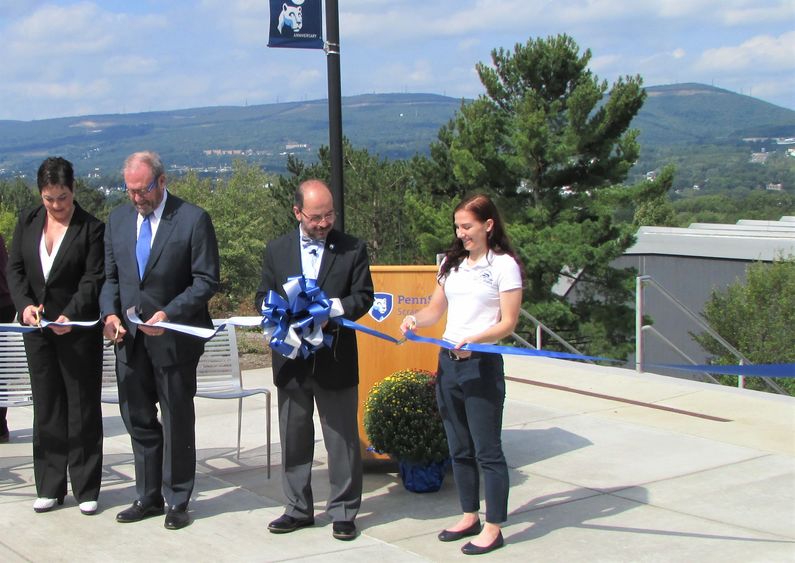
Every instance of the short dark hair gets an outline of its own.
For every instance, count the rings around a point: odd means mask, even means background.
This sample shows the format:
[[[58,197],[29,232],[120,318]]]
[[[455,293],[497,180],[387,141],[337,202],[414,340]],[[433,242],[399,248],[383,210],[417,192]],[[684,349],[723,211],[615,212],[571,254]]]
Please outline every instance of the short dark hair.
[[[37,176],[37,185],[40,193],[45,186],[63,186],[72,191],[74,190],[74,173],[72,164],[67,160],[61,157],[49,157],[43,161],[38,169]]]

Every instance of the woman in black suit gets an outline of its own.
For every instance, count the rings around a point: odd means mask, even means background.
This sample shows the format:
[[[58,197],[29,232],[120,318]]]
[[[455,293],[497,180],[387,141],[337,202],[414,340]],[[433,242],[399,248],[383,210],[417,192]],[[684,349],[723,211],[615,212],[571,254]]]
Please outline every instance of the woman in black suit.
[[[67,491],[67,467],[73,491],[83,514],[96,513],[101,478],[103,438],[101,408],[102,336],[101,327],[50,326],[25,334],[24,339],[31,379],[34,411],[33,432],[34,472],[38,497],[34,504],[35,512],[45,512],[62,503]],[[104,278],[104,224],[81,208],[74,200],[74,175],[71,163],[63,158],[48,158],[40,166],[36,180],[43,204],[21,214],[14,233],[7,272],[10,291],[22,324],[39,325],[41,319],[59,322],[98,320],[99,316],[98,297]]]

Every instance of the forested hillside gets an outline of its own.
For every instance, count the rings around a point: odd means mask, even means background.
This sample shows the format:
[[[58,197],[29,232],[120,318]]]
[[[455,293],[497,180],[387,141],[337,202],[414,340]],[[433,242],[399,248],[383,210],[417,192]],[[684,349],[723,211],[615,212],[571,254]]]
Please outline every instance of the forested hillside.
[[[31,176],[44,155],[59,154],[73,161],[79,175],[104,179],[115,176],[125,155],[142,148],[156,149],[176,171],[195,170],[201,174],[213,176],[228,173],[234,160],[243,160],[275,173],[285,173],[289,153],[307,162],[316,162],[318,149],[327,143],[327,101],[319,100],[240,107],[195,108],[176,111],[72,117],[28,122],[0,121],[0,178]],[[677,167],[673,186],[680,196],[688,196],[688,190],[705,193],[766,188],[781,183],[783,191],[795,194],[795,158],[786,156],[786,149],[795,145],[782,145],[776,140],[795,137],[795,112],[743,95],[698,83],[646,87],[647,99],[631,126],[639,130],[640,156],[629,177],[634,181],[670,163]],[[439,131],[467,101],[431,94],[370,94],[343,98],[343,131],[353,146],[388,159],[407,159],[418,153],[426,156]],[[764,163],[752,162],[752,153],[767,153]]]

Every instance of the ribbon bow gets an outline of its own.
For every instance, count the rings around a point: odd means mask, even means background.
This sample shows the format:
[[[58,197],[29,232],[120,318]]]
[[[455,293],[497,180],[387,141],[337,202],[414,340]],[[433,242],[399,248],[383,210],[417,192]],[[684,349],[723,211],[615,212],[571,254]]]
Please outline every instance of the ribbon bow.
[[[278,292],[270,290],[262,306],[263,319],[261,324],[265,336],[272,350],[290,359],[295,359],[300,351],[304,359],[324,346],[331,346],[332,336],[323,334],[322,325],[330,318],[331,302],[320,288],[309,284],[303,276],[290,277],[283,286],[287,297],[286,301]]]
[[[304,248],[311,246],[324,246],[326,240],[322,239],[313,239],[305,235],[301,235],[301,243]]]

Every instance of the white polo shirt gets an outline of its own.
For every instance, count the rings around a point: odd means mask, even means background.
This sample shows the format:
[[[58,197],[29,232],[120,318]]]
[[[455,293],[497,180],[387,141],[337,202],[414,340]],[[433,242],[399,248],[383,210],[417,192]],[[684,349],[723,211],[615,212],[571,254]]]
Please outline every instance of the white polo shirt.
[[[447,321],[443,339],[456,344],[465,337],[479,333],[500,321],[500,292],[521,288],[522,282],[520,269],[516,261],[508,254],[496,254],[489,250],[475,265],[469,266],[465,258],[457,269],[452,269],[442,282],[448,303]]]

